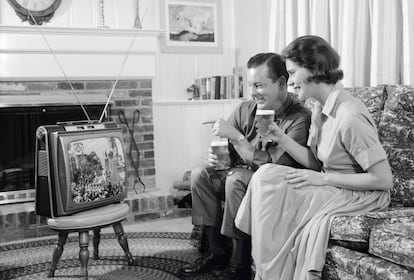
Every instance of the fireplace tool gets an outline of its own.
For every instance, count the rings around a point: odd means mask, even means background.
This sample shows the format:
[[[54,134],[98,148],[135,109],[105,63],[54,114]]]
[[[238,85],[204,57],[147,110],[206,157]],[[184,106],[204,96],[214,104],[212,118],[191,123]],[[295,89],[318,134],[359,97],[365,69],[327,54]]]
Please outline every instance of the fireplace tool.
[[[134,134],[135,124],[138,123],[140,115],[140,111],[136,109],[133,114],[132,122],[131,127],[129,124],[126,118],[124,111],[118,111],[118,118],[121,123],[125,124],[129,132],[131,140],[130,143],[130,147],[128,153],[128,155],[135,170],[135,176],[136,178],[133,186],[136,193],[138,193],[136,187],[136,185],[141,184],[143,187],[143,192],[145,191],[146,187],[144,183],[142,181],[139,174],[140,158],[140,153],[134,137]],[[134,156],[134,152],[135,150],[137,156],[135,158]]]

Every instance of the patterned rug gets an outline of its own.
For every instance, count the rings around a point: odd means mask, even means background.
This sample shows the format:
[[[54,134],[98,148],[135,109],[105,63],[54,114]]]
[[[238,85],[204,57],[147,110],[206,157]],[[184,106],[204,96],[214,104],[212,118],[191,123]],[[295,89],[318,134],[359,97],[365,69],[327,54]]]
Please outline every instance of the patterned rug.
[[[118,279],[169,280],[186,279],[179,276],[179,268],[186,263],[190,263],[200,254],[194,246],[189,233],[126,233],[130,250],[135,260],[135,265],[129,267],[123,257],[123,252],[114,234],[102,234],[99,248],[100,260],[92,260],[92,245],[91,240],[89,246],[90,257],[88,264],[89,279],[106,279],[114,280]],[[52,252],[56,245],[57,237],[8,245],[0,246],[0,279],[18,279],[33,280],[48,279],[64,280],[80,278],[80,266],[78,258],[79,248],[77,235],[70,235],[66,244],[55,274],[55,278],[47,278],[47,273],[52,257]],[[216,279],[218,272],[212,272],[208,274],[195,276],[190,279],[205,280]]]

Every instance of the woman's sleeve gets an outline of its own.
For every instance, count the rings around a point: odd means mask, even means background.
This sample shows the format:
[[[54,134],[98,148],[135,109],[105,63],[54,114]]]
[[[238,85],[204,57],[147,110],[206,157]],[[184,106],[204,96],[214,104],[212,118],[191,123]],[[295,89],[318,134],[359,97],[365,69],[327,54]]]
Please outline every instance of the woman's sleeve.
[[[377,130],[371,119],[363,113],[354,113],[345,121],[344,128],[342,135],[342,141],[345,148],[354,158],[362,168],[364,170],[385,159],[387,159],[387,156],[379,140]]]

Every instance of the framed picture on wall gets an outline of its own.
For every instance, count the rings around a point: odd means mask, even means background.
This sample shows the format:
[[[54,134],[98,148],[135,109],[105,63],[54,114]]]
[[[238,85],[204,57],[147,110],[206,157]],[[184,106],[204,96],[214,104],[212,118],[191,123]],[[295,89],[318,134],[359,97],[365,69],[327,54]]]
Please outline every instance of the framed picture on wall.
[[[166,30],[165,36],[161,37],[161,51],[167,53],[222,53],[222,19],[221,0],[161,0],[161,27]]]

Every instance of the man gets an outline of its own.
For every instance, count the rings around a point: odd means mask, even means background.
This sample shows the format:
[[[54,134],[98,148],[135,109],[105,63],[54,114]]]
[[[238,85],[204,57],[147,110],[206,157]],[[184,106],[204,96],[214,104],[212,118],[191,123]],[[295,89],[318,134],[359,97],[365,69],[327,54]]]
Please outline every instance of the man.
[[[215,135],[229,139],[230,145],[231,170],[216,170],[217,158],[210,149],[208,163],[210,167],[202,167],[192,171],[191,179],[193,215],[192,221],[194,225],[203,225],[208,243],[208,252],[204,254],[191,265],[184,266],[181,270],[184,275],[190,276],[196,273],[203,273],[216,269],[225,269],[219,279],[223,280],[228,279],[251,279],[250,259],[251,243],[250,237],[236,228],[234,222],[239,206],[245,194],[251,176],[260,165],[271,162],[296,167],[302,167],[275,143],[262,143],[260,137],[257,132],[255,116],[257,109],[268,110],[275,110],[275,117],[274,122],[296,141],[302,145],[306,145],[310,120],[310,112],[301,105],[292,95],[287,92],[287,84],[288,74],[281,56],[273,53],[261,53],[250,58],[247,64],[248,72],[247,77],[253,100],[243,102],[236,108],[227,121],[221,119],[214,123],[212,130]],[[231,237],[233,245],[230,259],[225,248],[225,236]],[[224,215],[220,204],[224,199]]]

